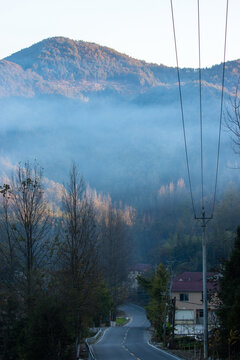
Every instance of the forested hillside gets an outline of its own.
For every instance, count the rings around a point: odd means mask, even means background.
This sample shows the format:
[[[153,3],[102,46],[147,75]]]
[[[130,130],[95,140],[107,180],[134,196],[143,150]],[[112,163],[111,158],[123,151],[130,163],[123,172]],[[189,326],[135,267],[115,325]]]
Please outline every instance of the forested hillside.
[[[176,69],[162,65],[150,64],[143,61],[134,59],[109,48],[92,43],[71,40],[64,37],[48,38],[40,42],[9,56],[0,62],[0,92],[1,96],[17,95],[28,96],[47,94],[58,94],[70,97],[79,98],[83,100],[90,98],[95,94],[106,92],[126,98],[132,98],[153,88],[163,88],[167,90],[169,86],[176,86]],[[203,80],[206,87],[219,89],[221,83],[222,65],[218,65],[203,70]],[[237,82],[240,71],[240,62],[238,60],[227,63],[226,72],[226,87],[228,91],[232,92]],[[185,84],[199,79],[197,73],[194,69],[182,69],[182,78]]]

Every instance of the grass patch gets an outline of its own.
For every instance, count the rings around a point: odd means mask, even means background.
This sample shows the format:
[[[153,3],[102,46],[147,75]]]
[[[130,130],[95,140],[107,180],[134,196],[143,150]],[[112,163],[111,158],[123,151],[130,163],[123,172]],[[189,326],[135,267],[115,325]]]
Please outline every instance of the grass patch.
[[[116,320],[116,325],[118,326],[122,326],[128,323],[129,319],[130,318],[122,317],[117,317]]]

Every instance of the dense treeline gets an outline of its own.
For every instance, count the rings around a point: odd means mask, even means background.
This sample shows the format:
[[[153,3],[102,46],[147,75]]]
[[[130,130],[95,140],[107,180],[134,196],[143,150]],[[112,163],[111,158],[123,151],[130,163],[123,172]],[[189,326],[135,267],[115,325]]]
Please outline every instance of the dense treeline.
[[[201,271],[201,228],[200,223],[195,220],[193,216],[188,191],[184,188],[174,187],[170,183],[169,187],[161,188],[157,196],[156,195],[149,206],[145,209],[138,211],[133,231],[137,250],[137,259],[141,262],[151,263],[153,265],[161,263],[166,265],[170,262],[174,271],[179,273],[183,271]],[[218,201],[216,207],[213,220],[210,221],[207,227],[208,251],[208,269],[213,269],[229,257],[234,243],[234,239],[237,227],[240,222],[240,193],[238,188],[233,184],[229,184]],[[211,205],[211,201],[206,198],[206,203]]]
[[[110,199],[97,203],[91,195],[76,166],[72,166],[67,184],[61,188],[61,205],[57,212],[53,212],[44,190],[42,170],[37,163],[18,166],[9,183],[1,186],[0,240],[0,359],[69,359],[74,356],[79,356],[80,342],[87,334],[89,327],[105,323],[111,311],[115,315],[117,305],[122,301],[121,287],[126,279],[126,266],[129,262],[130,250],[128,231],[130,220],[127,213],[113,206]]]

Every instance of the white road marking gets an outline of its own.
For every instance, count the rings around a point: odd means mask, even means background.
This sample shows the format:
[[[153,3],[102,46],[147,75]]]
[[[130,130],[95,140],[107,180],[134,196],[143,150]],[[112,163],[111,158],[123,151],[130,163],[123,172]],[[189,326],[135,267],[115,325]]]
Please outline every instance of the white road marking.
[[[182,360],[182,359],[172,354],[168,353],[168,352],[161,349],[160,349],[152,344],[148,341],[148,343],[147,341],[148,345],[161,352],[164,353],[164,354],[169,356],[176,360]]]
[[[129,314],[128,316],[130,317],[129,323],[128,321],[123,327],[129,326],[133,320],[133,316],[132,318]]]

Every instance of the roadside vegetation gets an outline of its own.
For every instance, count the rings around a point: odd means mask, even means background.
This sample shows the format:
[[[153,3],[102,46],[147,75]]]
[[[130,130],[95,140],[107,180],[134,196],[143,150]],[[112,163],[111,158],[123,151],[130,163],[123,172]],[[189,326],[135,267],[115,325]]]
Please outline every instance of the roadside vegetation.
[[[240,349],[240,285],[239,281],[240,275],[240,227],[238,227],[233,249],[228,260],[224,261],[219,269],[219,288],[214,296],[217,316],[218,320],[215,327],[209,333],[209,354],[212,359],[230,359],[235,360],[239,359]],[[147,316],[151,323],[154,329],[152,340],[157,343],[160,343],[163,347],[178,350],[177,355],[192,359],[201,359],[203,355],[203,338],[197,338],[193,336],[174,336],[173,307],[173,303],[170,297],[169,287],[170,275],[168,270],[164,265],[160,264],[155,272],[146,276],[139,276],[138,281],[140,285],[149,294],[149,300],[146,306]]]
[[[129,318],[125,317],[116,317],[116,325],[118,326],[122,326],[126,325],[129,321]]]
[[[57,213],[53,212],[45,195],[42,168],[36,163],[32,164],[28,162],[17,167],[8,183],[1,187],[0,228],[0,360],[30,360],[71,359],[79,356],[80,344],[88,334],[90,327],[103,325],[116,315],[116,306],[124,300],[120,290],[127,278],[127,266],[131,252],[129,242],[129,226],[124,211],[113,206],[109,200],[97,206],[91,197],[84,181],[75,165],[70,170],[68,183],[62,187],[60,208]]]

